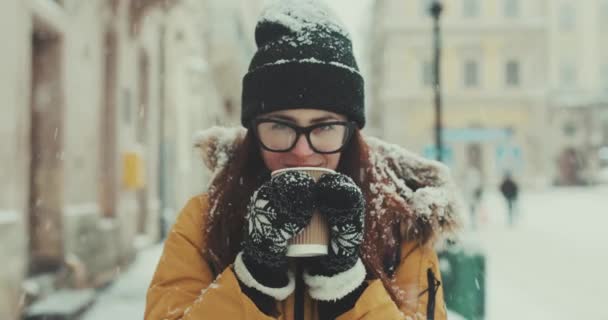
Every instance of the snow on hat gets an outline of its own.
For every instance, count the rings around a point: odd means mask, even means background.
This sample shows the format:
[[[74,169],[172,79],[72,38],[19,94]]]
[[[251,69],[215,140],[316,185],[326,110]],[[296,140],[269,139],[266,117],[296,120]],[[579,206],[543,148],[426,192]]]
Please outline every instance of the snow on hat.
[[[320,0],[275,0],[265,7],[256,27],[255,36],[258,49],[251,61],[248,72],[243,79],[242,106],[241,120],[243,125],[247,127],[252,119],[259,115],[280,110],[305,108],[320,109],[345,115],[361,128],[365,125],[364,104],[364,83],[353,54],[350,36],[344,27],[329,7]]]

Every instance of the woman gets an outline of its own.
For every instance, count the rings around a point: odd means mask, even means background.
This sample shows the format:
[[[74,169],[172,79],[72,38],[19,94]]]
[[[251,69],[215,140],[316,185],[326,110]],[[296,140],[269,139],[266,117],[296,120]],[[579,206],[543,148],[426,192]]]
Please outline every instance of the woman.
[[[416,157],[399,148],[371,138],[364,138],[359,131],[365,124],[363,104],[363,82],[353,55],[349,36],[319,1],[285,0],[267,6],[256,28],[257,51],[243,80],[242,125],[248,130],[211,129],[204,133],[200,142],[205,162],[215,174],[208,192],[190,200],[180,214],[169,236],[147,296],[146,319],[396,319],[410,318],[446,319],[437,259],[431,244],[441,230],[450,230],[456,223],[449,179],[442,166]],[[329,254],[316,258],[287,260],[286,242],[308,224],[314,208],[327,218],[330,230]],[[325,174],[316,183],[306,174],[293,171],[270,178],[270,172],[280,169],[301,166],[331,168],[337,174]]]

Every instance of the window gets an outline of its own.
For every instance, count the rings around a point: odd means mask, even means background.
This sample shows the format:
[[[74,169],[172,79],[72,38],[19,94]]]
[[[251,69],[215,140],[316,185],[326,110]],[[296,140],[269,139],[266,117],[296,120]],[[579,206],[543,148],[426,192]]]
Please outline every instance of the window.
[[[434,70],[432,63],[428,61],[423,61],[421,65],[421,77],[423,86],[432,86],[434,83]]]
[[[464,0],[463,5],[463,16],[466,18],[474,18],[479,16],[480,9],[480,5],[479,0]]]
[[[572,122],[567,122],[563,124],[562,130],[564,135],[568,137],[573,137],[576,133],[577,129],[575,124]]]
[[[603,0],[600,5],[600,7],[598,11],[598,21],[599,25],[603,32],[608,29],[608,0]]]
[[[600,78],[601,76],[601,89],[606,92],[608,93],[608,63],[606,64],[604,64],[601,69],[601,73]]]
[[[132,125],[133,117],[132,98],[130,90],[125,88],[121,91],[122,96],[122,100],[123,118],[125,125],[130,126]]]
[[[430,14],[430,10],[431,6],[434,1],[432,0],[419,0],[418,3],[419,3],[420,15],[424,17],[428,17],[432,14]]]
[[[508,60],[505,66],[505,81],[506,85],[511,87],[518,86],[519,86],[520,82],[520,65],[519,61],[515,60]]]
[[[576,12],[574,7],[570,4],[562,4],[559,10],[559,29],[562,31],[570,31],[575,28],[576,20]]]
[[[504,13],[505,17],[512,18],[519,16],[520,7],[519,0],[504,0]]]
[[[479,69],[478,64],[476,61],[470,60],[466,60],[464,63],[464,83],[465,87],[474,87],[478,86],[479,82]]]
[[[575,64],[571,62],[563,62],[560,68],[560,85],[563,87],[573,87],[576,85],[577,79],[577,75],[576,71]]]

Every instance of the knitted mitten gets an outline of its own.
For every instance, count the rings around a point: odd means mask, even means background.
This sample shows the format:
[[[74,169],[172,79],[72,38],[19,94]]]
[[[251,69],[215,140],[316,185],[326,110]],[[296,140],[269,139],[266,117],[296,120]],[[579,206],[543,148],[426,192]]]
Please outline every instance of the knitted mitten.
[[[359,257],[360,248],[363,238],[365,207],[365,200],[360,189],[349,176],[341,174],[326,174],[321,177],[315,187],[315,195],[317,206],[321,214],[325,215],[330,229],[330,243],[328,255],[315,260],[307,266],[307,271],[304,276],[305,281],[309,287],[311,297],[324,301],[334,301],[342,298],[361,287],[366,275],[365,268]]]
[[[313,192],[314,180],[307,174],[295,171],[288,172],[275,176],[255,191],[251,199],[246,217],[246,232],[243,243],[242,250],[237,256],[234,266],[234,270],[238,278],[245,286],[254,288],[261,292],[278,300],[284,300],[294,289],[294,282],[293,275],[288,275],[288,263],[286,255],[288,240],[304,228],[310,221],[312,215],[314,203]]]

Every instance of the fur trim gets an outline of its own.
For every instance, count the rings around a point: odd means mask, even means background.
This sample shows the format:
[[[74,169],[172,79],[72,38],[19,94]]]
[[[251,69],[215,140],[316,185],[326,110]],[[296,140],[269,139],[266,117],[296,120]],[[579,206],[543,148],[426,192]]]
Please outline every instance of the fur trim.
[[[240,143],[244,137],[246,132],[245,128],[235,127],[231,127],[231,128],[215,126],[198,132],[193,136],[194,146],[200,150],[202,159],[206,167],[212,171],[214,175],[224,168],[231,158],[236,144]]]
[[[360,286],[365,279],[366,275],[366,270],[360,258],[358,258],[356,263],[352,268],[333,276],[327,276],[317,275],[313,276],[305,272],[303,276],[305,282],[309,287],[309,293],[312,298],[323,301],[335,301],[344,297]]]
[[[288,272],[289,281],[286,287],[279,288],[274,288],[265,286],[259,283],[251,274],[244,263],[242,259],[242,252],[239,252],[235,260],[234,267],[234,271],[236,275],[246,286],[254,288],[261,292],[274,298],[277,300],[284,300],[294,291],[295,287],[295,278],[292,272]]]
[[[426,159],[397,145],[385,142],[373,137],[363,136],[370,149],[370,159],[373,167],[371,174],[375,174],[378,181],[383,181],[382,185],[372,186],[375,192],[395,195],[392,200],[403,201],[405,206],[412,209],[401,213],[401,231],[403,239],[435,239],[442,235],[452,235],[461,225],[462,201],[447,167],[439,162]],[[215,175],[230,161],[235,148],[242,140],[246,132],[244,128],[229,128],[214,127],[202,131],[195,137],[195,144],[201,151],[203,162]],[[383,201],[378,201],[377,213],[382,211]]]
[[[462,226],[460,214],[463,207],[458,190],[451,176],[449,168],[442,163],[424,158],[397,145],[385,142],[373,137],[364,137],[372,152],[372,162],[378,176],[382,177],[384,181],[388,181],[386,185],[382,187],[395,193],[414,210],[402,218],[401,235],[405,239],[419,236],[410,234],[418,220],[423,222],[424,233],[428,233],[428,238],[436,238],[443,234],[452,234]]]

